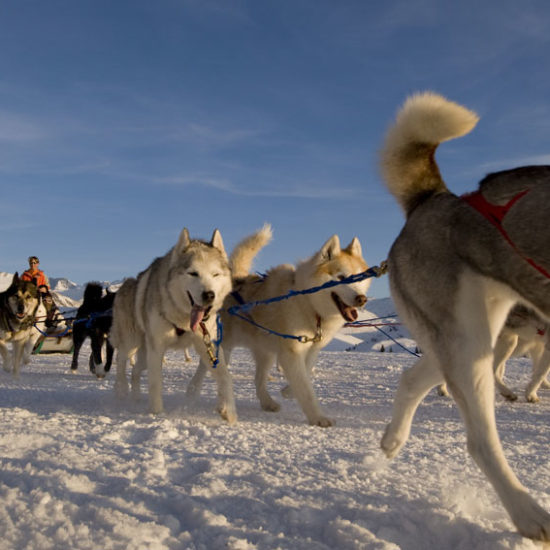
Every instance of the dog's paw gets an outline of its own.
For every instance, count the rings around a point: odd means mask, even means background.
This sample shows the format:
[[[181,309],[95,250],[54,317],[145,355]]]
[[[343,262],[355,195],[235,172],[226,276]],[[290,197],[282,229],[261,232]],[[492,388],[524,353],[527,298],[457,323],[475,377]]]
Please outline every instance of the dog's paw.
[[[398,453],[402,447],[405,441],[400,437],[396,434],[392,433],[390,426],[392,425],[388,425],[382,438],[380,445],[387,458],[391,459],[395,457]]]
[[[92,373],[90,374],[95,375],[96,378],[100,379],[104,379],[106,376],[106,372],[103,366],[104,365],[101,365],[94,369],[95,370],[90,372]]]
[[[163,413],[164,411],[164,409],[162,405],[158,405],[156,404],[154,405],[150,405],[149,409],[149,413],[153,415],[158,415]]]
[[[263,400],[261,404],[262,410],[269,412],[279,412],[281,407],[279,403],[274,400],[270,398],[269,400]]]
[[[514,501],[514,509],[509,511],[511,517],[519,532],[524,536],[535,540],[546,541],[550,541],[550,515],[542,507],[541,508],[531,496],[526,493]]]
[[[540,400],[536,392],[531,392],[526,395],[526,398],[527,402],[532,403],[538,403]]]
[[[512,402],[517,401],[518,397],[513,391],[508,388],[504,386],[504,387],[499,388],[499,393],[507,400]]]
[[[437,387],[437,389],[438,395],[442,397],[450,397],[450,395],[448,391],[447,386],[446,384],[442,384]]]
[[[218,412],[222,418],[223,419],[230,425],[232,425],[236,424],[238,419],[236,411],[230,411],[225,407],[218,407]]]
[[[321,416],[316,420],[310,423],[313,425],[321,427],[330,427],[334,425],[334,423],[331,419]]]

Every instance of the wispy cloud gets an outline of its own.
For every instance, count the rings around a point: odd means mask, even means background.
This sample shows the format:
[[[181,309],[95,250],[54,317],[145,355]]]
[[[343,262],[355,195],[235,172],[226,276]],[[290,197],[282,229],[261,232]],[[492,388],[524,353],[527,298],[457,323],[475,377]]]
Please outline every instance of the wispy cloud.
[[[340,185],[327,184],[319,182],[296,181],[284,183],[280,182],[276,185],[257,185],[244,183],[237,185],[228,179],[204,176],[172,176],[174,177],[154,178],[155,183],[164,185],[199,186],[204,186],[235,195],[253,197],[279,197],[317,199],[348,199],[358,195],[357,189]]]
[[[206,123],[196,122],[187,124],[182,128],[173,129],[163,135],[163,139],[168,140],[180,140],[189,141],[198,146],[219,147],[227,147],[242,143],[250,140],[258,138],[264,133],[258,130],[241,128],[222,128]]]
[[[488,171],[494,171],[508,169],[518,166],[541,165],[550,165],[550,154],[541,154],[543,155],[526,156],[510,158],[488,162],[480,165],[481,170]]]
[[[25,116],[11,113],[4,111],[0,111],[0,142],[7,143],[14,143],[18,144],[46,139],[48,137],[48,133],[45,128],[35,121]]]

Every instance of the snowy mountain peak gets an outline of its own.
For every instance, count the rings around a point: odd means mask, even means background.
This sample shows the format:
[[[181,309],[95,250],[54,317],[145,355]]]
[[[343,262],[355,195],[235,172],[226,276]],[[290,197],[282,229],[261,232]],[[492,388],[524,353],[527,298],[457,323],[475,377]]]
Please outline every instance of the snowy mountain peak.
[[[53,291],[59,292],[63,292],[77,288],[80,286],[66,278],[50,278],[50,286]]]

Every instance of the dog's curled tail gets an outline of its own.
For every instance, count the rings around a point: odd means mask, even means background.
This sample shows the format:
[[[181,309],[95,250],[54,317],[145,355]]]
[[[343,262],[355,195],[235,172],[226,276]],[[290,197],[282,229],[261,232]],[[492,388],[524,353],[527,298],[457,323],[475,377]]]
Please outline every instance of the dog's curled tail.
[[[478,117],[476,113],[435,93],[425,92],[409,97],[397,114],[395,122],[388,131],[381,153],[381,169],[383,177],[389,190],[395,197],[407,214],[411,212],[421,200],[436,193],[448,191],[442,179],[434,156],[437,146],[442,142],[465,135],[477,125]]]
[[[237,244],[231,254],[229,259],[233,277],[238,278],[246,277],[249,273],[253,260],[260,250],[270,242],[272,237],[272,230],[270,224],[264,224],[264,226],[254,234],[250,235]]]

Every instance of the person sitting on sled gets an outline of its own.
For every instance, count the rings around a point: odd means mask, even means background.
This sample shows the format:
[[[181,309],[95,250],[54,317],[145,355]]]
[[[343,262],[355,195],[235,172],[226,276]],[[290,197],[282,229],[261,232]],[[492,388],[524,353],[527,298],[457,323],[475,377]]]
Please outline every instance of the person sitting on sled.
[[[29,265],[29,269],[25,270],[21,277],[22,280],[27,281],[33,282],[37,287],[40,292],[44,294],[49,293],[49,281],[47,277],[42,270],[38,269],[39,263],[39,259],[35,256],[30,256],[28,259]]]

